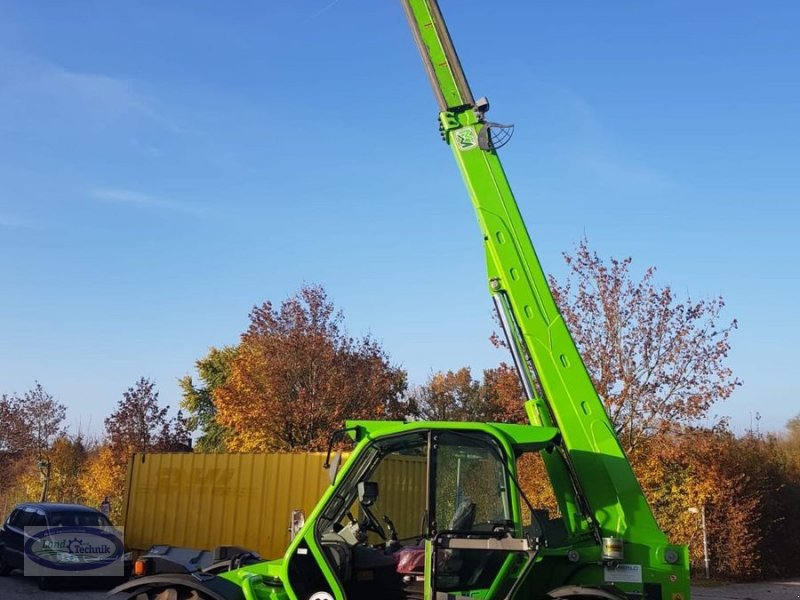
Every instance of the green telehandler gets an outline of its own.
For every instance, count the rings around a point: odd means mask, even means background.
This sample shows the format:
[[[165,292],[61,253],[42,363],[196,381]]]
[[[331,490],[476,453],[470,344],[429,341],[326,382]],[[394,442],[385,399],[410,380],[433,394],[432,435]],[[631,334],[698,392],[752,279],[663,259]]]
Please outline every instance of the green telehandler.
[[[475,209],[485,248],[489,288],[526,396],[525,408],[531,425],[455,422],[352,421],[331,436],[349,435],[356,444],[342,469],[338,452],[329,463],[330,486],[296,533],[283,558],[265,561],[241,548],[223,547],[211,552],[158,548],[139,561],[138,576],[109,593],[115,598],[137,600],[364,600],[369,599],[480,600],[525,599],[689,600],[688,547],[670,544],[658,526],[551,293],[496,151],[510,138],[510,129],[487,120],[488,100],[474,100],[436,0],[401,0],[439,105],[439,130],[453,153]],[[551,512],[530,503],[520,484],[518,465],[528,452],[540,455],[548,478],[536,485],[551,486],[558,508]]]

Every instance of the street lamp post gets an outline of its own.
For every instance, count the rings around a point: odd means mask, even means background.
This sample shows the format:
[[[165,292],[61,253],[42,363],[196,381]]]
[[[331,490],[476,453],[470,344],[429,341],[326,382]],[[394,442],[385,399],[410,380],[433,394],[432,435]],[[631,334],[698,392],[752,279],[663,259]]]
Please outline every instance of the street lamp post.
[[[706,579],[710,579],[710,563],[708,551],[707,534],[705,512],[705,506],[704,504],[699,507],[689,507],[688,511],[693,514],[701,514],[701,526],[703,538],[703,550],[705,573]]]

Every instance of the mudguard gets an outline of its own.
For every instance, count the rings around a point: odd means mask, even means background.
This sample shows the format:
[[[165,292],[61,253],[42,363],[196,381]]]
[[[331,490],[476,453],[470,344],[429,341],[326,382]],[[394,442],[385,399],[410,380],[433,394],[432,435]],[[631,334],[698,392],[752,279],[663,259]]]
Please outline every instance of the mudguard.
[[[191,574],[167,573],[136,578],[120,585],[108,592],[106,599],[111,600],[134,600],[138,594],[150,590],[156,590],[169,587],[182,587],[195,590],[211,600],[246,600],[241,588],[228,580],[212,575],[204,574],[200,577]]]
[[[627,600],[628,596],[619,590],[575,585],[569,585],[557,588],[548,592],[547,598],[555,600],[557,599],[566,600],[587,600],[591,599],[604,600]]]

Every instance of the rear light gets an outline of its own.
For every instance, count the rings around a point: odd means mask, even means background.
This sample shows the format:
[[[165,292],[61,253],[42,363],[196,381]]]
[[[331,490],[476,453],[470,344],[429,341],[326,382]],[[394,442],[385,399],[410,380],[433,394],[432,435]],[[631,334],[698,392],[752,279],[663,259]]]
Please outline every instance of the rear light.
[[[139,577],[147,575],[149,568],[149,561],[145,559],[141,558],[136,560],[134,564],[133,571],[134,576]]]

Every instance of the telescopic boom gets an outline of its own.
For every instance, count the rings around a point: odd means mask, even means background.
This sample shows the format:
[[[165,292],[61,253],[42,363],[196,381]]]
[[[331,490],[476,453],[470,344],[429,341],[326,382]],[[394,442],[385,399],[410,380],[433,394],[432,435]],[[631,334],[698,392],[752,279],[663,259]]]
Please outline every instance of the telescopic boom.
[[[568,532],[573,536],[620,537],[631,544],[641,543],[651,548],[667,543],[653,516],[551,292],[496,151],[508,139],[508,128],[487,122],[488,100],[474,100],[436,0],[401,0],[440,108],[439,120],[442,137],[451,148],[471,198],[484,239],[489,289],[498,311],[527,397],[526,411],[533,425],[556,426],[562,436],[561,452],[544,455]]]

